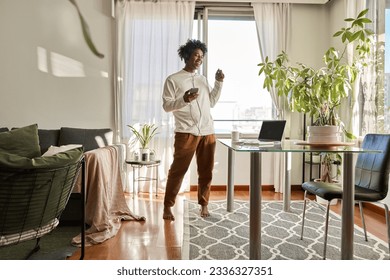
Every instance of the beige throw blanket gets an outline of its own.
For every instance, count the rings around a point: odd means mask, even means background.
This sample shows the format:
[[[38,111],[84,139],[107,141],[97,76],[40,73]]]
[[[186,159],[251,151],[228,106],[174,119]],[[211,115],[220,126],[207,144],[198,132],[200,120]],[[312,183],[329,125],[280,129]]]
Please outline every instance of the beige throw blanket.
[[[116,235],[121,225],[121,220],[129,220],[144,221],[145,217],[134,215],[129,209],[125,200],[118,159],[118,147],[114,146],[109,146],[97,149],[85,153],[86,171],[85,177],[86,183],[86,223],[91,226],[86,231],[86,238],[85,242],[86,246],[101,243],[110,238]],[[73,238],[72,244],[76,246],[81,246],[81,234]],[[79,191],[81,184],[77,186]]]

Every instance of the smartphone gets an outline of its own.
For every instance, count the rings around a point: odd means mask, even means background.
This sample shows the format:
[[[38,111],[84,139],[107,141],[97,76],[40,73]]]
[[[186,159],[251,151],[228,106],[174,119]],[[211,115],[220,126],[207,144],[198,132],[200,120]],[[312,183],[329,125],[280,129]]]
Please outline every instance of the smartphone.
[[[190,91],[191,95],[193,93],[197,93],[198,92],[198,88],[191,88]]]

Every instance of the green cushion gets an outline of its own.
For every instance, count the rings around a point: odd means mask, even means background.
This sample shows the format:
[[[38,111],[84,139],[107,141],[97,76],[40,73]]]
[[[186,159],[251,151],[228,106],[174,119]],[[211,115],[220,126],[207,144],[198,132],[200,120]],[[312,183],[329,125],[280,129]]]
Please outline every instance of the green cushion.
[[[0,167],[14,168],[27,169],[37,169],[52,168],[56,168],[64,166],[75,163],[79,161],[83,155],[83,147],[65,151],[51,156],[30,158],[21,156],[15,154],[0,152]]]
[[[32,158],[41,156],[41,153],[39,144],[38,129],[38,124],[34,124],[25,127],[14,129],[10,131],[2,132],[0,134],[0,152],[8,153],[18,155],[22,157]]]

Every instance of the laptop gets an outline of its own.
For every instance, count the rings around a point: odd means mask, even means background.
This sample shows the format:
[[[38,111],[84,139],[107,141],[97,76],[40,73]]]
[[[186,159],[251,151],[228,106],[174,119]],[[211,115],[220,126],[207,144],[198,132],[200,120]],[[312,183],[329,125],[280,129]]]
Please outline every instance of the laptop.
[[[262,122],[262,124],[258,137],[258,139],[249,139],[243,140],[240,144],[244,145],[267,146],[271,146],[277,143],[281,142],[285,127],[286,123],[286,120],[266,120]]]

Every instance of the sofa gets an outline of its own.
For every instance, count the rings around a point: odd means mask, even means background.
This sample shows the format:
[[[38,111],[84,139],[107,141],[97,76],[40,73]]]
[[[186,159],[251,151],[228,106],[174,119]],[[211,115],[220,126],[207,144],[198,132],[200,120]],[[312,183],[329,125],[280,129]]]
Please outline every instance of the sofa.
[[[128,208],[123,191],[125,184],[125,172],[126,168],[125,158],[126,146],[122,144],[113,144],[113,131],[109,128],[89,129],[83,128],[63,127],[56,129],[39,129],[37,123],[23,128],[16,128],[0,127],[0,153],[4,150],[11,152],[15,150],[26,149],[25,153],[31,158],[53,154],[82,146],[84,154],[86,169],[85,179],[86,185],[86,221],[88,228],[86,234],[86,246],[101,243],[114,236],[120,227],[120,221],[125,220],[145,221],[144,217],[134,215]],[[81,216],[81,175],[75,186],[67,205],[61,216],[60,225],[66,225],[79,223]],[[17,145],[10,145],[7,137],[15,139],[19,138],[32,139],[26,142],[27,146],[37,138],[40,152],[28,153],[30,148],[23,144]],[[72,242],[77,246],[81,244],[80,236],[76,236]]]
[[[66,127],[62,127],[58,129],[38,129],[39,147],[40,145],[41,154],[43,154],[52,146],[59,146],[71,144],[80,144],[83,146],[84,152],[99,148],[103,146],[112,145],[113,139],[113,133],[110,128],[92,129],[76,128]],[[6,132],[10,130],[8,127],[0,127],[0,132]],[[12,128],[11,130],[18,129],[16,128]]]
[[[92,151],[108,145],[112,145],[113,133],[110,128],[90,129],[66,127],[62,127],[58,129],[38,129],[39,147],[40,145],[41,155],[43,155],[48,151],[50,147],[59,147],[74,144],[82,145],[84,152]],[[79,192],[73,191],[66,208],[61,217],[61,225],[72,225],[78,223],[81,217],[80,207],[80,203],[81,196]],[[10,131],[7,127],[1,127],[0,132]],[[119,161],[124,157],[124,155],[120,155]]]

